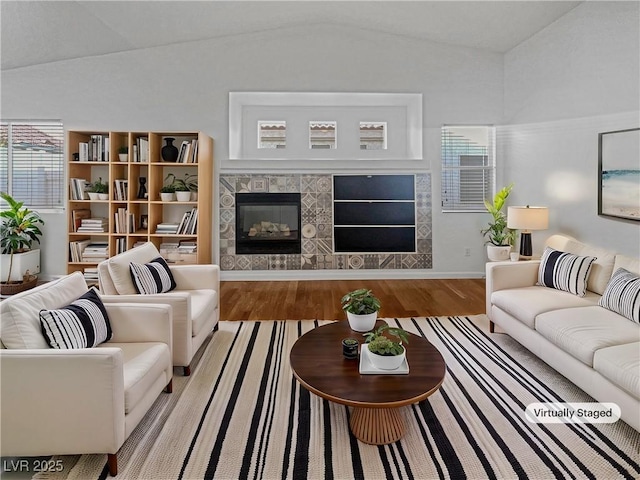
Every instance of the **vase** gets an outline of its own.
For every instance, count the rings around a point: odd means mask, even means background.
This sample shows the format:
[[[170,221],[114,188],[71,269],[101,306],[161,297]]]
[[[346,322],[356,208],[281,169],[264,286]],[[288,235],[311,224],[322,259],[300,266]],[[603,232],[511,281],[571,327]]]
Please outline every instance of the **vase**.
[[[347,312],[347,316],[350,327],[353,331],[360,332],[367,332],[372,330],[375,325],[377,318],[377,312],[366,314],[360,315]]]
[[[369,359],[373,366],[379,369],[384,370],[395,370],[399,368],[405,360],[406,356],[406,351],[403,346],[403,353],[399,355],[387,356],[380,355],[369,351]]]
[[[177,200],[178,201],[182,202],[186,202],[190,201],[191,197],[191,192],[189,191],[177,191],[175,192]]]
[[[164,162],[176,162],[178,155],[178,148],[173,145],[174,138],[168,137],[165,138],[166,144],[161,150],[161,156]]]

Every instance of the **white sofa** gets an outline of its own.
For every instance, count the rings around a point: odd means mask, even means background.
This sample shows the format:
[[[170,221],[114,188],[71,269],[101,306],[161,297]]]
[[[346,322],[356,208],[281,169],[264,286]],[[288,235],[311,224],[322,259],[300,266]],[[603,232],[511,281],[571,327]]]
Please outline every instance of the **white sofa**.
[[[59,309],[73,302],[89,290],[83,276],[78,272],[0,301],[0,352],[1,378],[0,401],[2,422],[0,452],[2,456],[33,456],[107,453],[110,474],[117,474],[117,452],[163,390],[170,392],[173,369],[170,349],[172,334],[171,308],[165,305],[115,304],[105,305],[112,331],[112,339],[92,348],[66,349],[51,348],[42,331],[39,316],[41,309]]]
[[[597,304],[613,273],[620,267],[640,275],[640,260],[600,248],[584,244],[568,236],[554,234],[545,244],[556,250],[583,256],[598,257],[591,267],[587,282],[586,295],[582,297],[557,289],[537,285],[540,260],[513,262],[491,262],[486,265],[486,309],[490,322],[490,331],[494,332],[494,324],[512,337],[598,401],[615,403],[621,408],[623,421],[640,431],[640,324]]]
[[[142,264],[149,262],[161,255],[152,243],[148,242],[142,245],[112,257],[98,265],[99,284],[103,302],[108,303],[116,302],[149,303],[162,303],[170,305],[173,310],[173,365],[183,367],[185,376],[190,374],[190,364],[193,357],[218,322],[219,312],[220,271],[218,265],[168,265],[175,280],[176,288],[166,293],[150,294],[138,294],[131,277],[129,266],[131,262]]]

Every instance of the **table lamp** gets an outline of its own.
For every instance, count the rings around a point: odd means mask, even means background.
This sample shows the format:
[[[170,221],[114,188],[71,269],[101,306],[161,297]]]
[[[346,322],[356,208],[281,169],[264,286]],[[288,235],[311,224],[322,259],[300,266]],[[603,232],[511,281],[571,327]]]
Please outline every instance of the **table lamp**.
[[[520,251],[520,255],[524,257],[532,257],[532,251],[531,230],[543,230],[548,228],[548,207],[528,206],[524,206],[508,207],[507,224],[508,228],[521,230]]]

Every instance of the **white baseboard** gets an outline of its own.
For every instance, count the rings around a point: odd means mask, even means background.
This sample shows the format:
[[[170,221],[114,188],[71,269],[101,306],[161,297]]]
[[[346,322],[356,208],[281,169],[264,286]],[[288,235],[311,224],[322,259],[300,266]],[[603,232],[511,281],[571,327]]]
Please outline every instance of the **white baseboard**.
[[[372,269],[364,270],[288,270],[284,271],[270,270],[248,271],[221,271],[221,281],[262,281],[315,280],[345,280],[354,279],[358,280],[375,279],[431,279],[476,278],[484,278],[485,272],[436,272],[428,270]]]

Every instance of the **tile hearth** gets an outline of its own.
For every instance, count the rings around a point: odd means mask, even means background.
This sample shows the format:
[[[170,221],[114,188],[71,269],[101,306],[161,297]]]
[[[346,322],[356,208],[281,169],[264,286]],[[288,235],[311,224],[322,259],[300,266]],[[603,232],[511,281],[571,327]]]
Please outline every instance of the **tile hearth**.
[[[431,182],[429,173],[415,174],[416,212],[416,253],[378,253],[334,254],[333,249],[333,210],[332,175],[322,174],[255,174],[220,174],[220,269],[229,271],[238,270],[246,271],[273,270],[347,270],[370,269],[431,269],[432,264]],[[248,192],[301,193],[302,254],[237,255],[235,249],[235,194]]]

